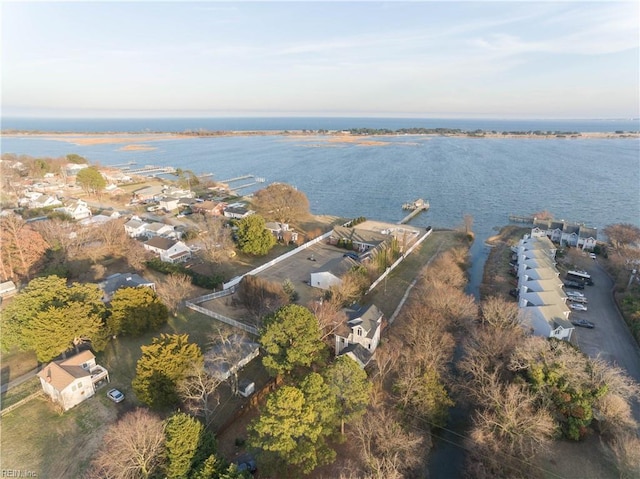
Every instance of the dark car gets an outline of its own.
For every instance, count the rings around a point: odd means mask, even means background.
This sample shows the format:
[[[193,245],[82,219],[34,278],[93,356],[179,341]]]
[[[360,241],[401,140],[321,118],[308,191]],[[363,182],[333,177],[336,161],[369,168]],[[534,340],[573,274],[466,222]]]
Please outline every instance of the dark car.
[[[595,325],[594,323],[584,319],[578,319],[576,320],[572,320],[571,323],[575,326],[582,327],[590,329],[594,329]]]
[[[254,458],[250,456],[240,457],[236,462],[238,471],[247,471],[253,474],[257,471],[257,467],[256,462]]]
[[[574,281],[565,281],[564,283],[565,287],[577,289],[584,289],[584,284]]]
[[[348,257],[357,261],[359,261],[359,255],[353,252],[348,252],[343,254],[343,257]]]

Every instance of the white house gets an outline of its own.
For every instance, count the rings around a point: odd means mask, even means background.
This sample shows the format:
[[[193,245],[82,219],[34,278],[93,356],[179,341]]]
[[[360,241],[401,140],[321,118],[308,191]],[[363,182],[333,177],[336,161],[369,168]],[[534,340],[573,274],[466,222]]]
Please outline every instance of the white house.
[[[264,227],[273,234],[277,241],[292,242],[296,242],[298,238],[298,233],[290,228],[289,224],[285,223],[275,222],[267,222]]]
[[[140,237],[144,235],[145,229],[145,224],[138,216],[133,216],[129,221],[124,224],[125,231],[129,237],[134,238]]]
[[[159,236],[156,236],[143,243],[144,248],[159,255],[161,261],[172,263],[184,262],[191,258],[191,250],[185,243]]]
[[[109,382],[109,375],[107,370],[95,362],[95,357],[91,351],[85,351],[68,359],[52,362],[45,366],[38,374],[43,390],[55,402],[61,405],[65,411],[93,396],[98,384],[103,381]]]
[[[29,202],[29,208],[46,208],[50,207],[61,206],[63,203],[54,196],[50,195],[41,195],[33,200]]]
[[[175,238],[176,234],[174,226],[158,222],[154,222],[150,223],[145,223],[144,226],[143,236],[150,238],[156,236],[160,236],[170,238]]]
[[[534,227],[531,232],[531,237],[538,237],[545,236],[555,243],[576,247],[590,251],[594,249],[597,243],[597,229],[580,224],[574,224],[563,221],[545,220],[534,220]]]
[[[364,368],[372,358],[379,343],[382,328],[383,314],[375,305],[371,305],[355,310],[347,310],[348,319],[345,325],[335,333],[335,351],[336,355],[346,354],[356,361]]]
[[[0,283],[0,298],[10,297],[11,296],[17,293],[17,289],[15,283],[11,280]]]
[[[92,215],[92,213],[85,201],[79,199],[61,208],[57,208],[56,211],[60,211],[71,216],[75,220],[80,220],[88,217]]]
[[[233,203],[225,207],[224,212],[224,216],[229,218],[236,219],[242,219],[255,213],[255,211],[248,209],[244,203]]]
[[[341,257],[330,260],[319,268],[317,271],[311,272],[310,277],[310,286],[325,290],[329,290],[333,286],[339,286],[342,282],[342,277],[354,267],[358,265],[356,261],[349,257]]]

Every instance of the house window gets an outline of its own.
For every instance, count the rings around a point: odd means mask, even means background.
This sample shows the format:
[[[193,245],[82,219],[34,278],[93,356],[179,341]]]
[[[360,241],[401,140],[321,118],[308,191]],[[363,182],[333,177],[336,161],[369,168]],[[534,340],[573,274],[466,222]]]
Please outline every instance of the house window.
[[[77,388],[78,387],[74,384],[73,386],[72,384],[72,391],[73,391],[75,392]]]
[[[79,382],[78,384],[78,388],[82,388],[82,382]]]
[[[341,343],[344,344],[345,344],[345,338],[341,338]]]
[[[362,336],[362,329],[360,328],[357,329],[357,334],[358,336]]]
[[[81,367],[84,369],[88,369],[88,363],[84,362],[86,363],[83,363]]]

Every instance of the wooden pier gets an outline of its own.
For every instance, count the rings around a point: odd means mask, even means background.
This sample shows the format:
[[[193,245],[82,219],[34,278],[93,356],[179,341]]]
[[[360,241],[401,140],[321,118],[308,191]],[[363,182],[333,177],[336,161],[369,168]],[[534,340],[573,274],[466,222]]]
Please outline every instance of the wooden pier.
[[[158,175],[165,174],[173,174],[177,170],[173,167],[166,167],[150,165],[146,165],[146,166],[138,168],[122,167],[120,168],[122,172],[129,175],[133,175],[150,177],[154,177]]]
[[[409,210],[411,211],[408,215],[398,222],[398,224],[405,224],[412,220],[416,216],[422,212],[428,210],[430,206],[429,202],[422,199],[418,199],[411,203],[406,203],[402,205],[403,210]]]
[[[533,224],[535,219],[535,217],[531,216],[511,215],[509,215],[509,221],[511,222],[524,223]]]

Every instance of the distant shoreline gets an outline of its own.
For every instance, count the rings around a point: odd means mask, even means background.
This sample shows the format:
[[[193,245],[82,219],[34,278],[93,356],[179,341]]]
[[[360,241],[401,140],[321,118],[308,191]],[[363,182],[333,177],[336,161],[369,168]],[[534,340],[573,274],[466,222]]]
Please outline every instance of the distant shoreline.
[[[223,131],[203,131],[178,133],[170,132],[97,132],[74,133],[62,132],[28,131],[9,130],[0,132],[3,138],[37,138],[45,140],[61,141],[80,146],[86,146],[102,144],[123,144],[121,149],[133,151],[140,150],[150,150],[149,142],[204,138],[259,136],[276,136],[300,138],[331,143],[351,143],[369,146],[383,146],[389,144],[384,138],[437,137],[444,137],[486,139],[565,139],[569,140],[582,139],[640,139],[640,132],[491,132],[479,130],[472,131],[450,131],[419,133],[390,132],[378,133],[354,133],[342,131],[287,130]]]

